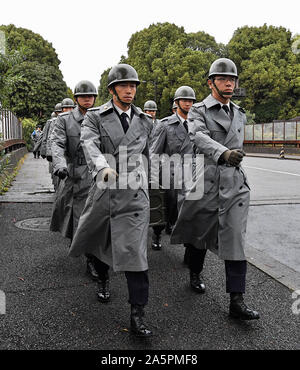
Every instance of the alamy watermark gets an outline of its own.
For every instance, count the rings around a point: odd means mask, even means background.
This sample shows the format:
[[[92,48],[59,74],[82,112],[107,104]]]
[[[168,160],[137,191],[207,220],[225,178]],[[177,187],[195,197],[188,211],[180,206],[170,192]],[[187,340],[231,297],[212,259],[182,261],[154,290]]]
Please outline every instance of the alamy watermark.
[[[291,309],[292,309],[293,314],[298,315],[300,314],[300,290],[297,290],[292,293],[292,299],[294,299],[295,300],[292,305]]]
[[[6,298],[5,294],[1,289],[0,291],[0,315],[3,314],[3,316],[6,312]]]
[[[147,189],[175,189],[184,192],[186,200],[197,200],[202,198],[204,193],[204,154],[174,154],[170,156],[166,154],[152,154],[150,162],[147,157],[141,154],[133,154],[129,153],[126,146],[120,146],[118,155],[117,157],[111,154],[105,154],[95,159],[94,168],[111,168],[118,174],[116,181],[109,182],[97,181],[97,185],[100,189],[104,189],[108,187],[111,189],[131,189],[136,190],[140,188]]]

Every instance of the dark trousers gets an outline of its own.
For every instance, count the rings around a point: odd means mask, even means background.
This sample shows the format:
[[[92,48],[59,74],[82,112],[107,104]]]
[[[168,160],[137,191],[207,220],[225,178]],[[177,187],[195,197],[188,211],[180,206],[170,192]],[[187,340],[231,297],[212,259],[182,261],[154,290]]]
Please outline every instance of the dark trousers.
[[[199,274],[203,269],[204,262],[207,249],[199,249],[195,248],[192,244],[185,243],[184,245],[187,249],[186,248],[186,252],[188,256],[188,266],[191,272]]]
[[[247,266],[247,260],[236,261],[230,260],[225,260],[226,289],[226,293],[245,293],[246,280]],[[189,264],[189,268],[191,272],[200,273],[203,269],[204,262],[207,249],[196,249],[193,245],[189,244],[184,244],[187,249]]]
[[[151,227],[153,228],[153,232],[155,235],[156,236],[160,236],[165,227],[165,225],[158,225]]]
[[[177,198],[177,189],[170,189],[166,191],[166,203],[167,213],[168,223],[173,226],[176,222],[178,217]]]
[[[126,275],[129,297],[128,302],[133,305],[146,305],[148,302],[149,287],[148,270],[144,271],[139,271],[135,272],[129,271],[125,271],[125,277]],[[104,280],[108,279],[108,274],[109,266],[95,257],[95,268],[98,273],[100,280]]]
[[[226,292],[229,293],[245,293],[246,278],[247,266],[247,262],[246,260],[236,261],[229,260],[225,260],[226,285]]]

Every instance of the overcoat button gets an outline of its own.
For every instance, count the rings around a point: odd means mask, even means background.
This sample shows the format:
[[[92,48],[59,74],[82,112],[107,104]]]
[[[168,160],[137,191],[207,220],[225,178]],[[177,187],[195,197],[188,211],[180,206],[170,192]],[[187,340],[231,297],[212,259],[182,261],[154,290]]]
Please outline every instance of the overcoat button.
[[[111,218],[114,218],[115,216],[115,214],[111,214]]]
[[[136,199],[138,196],[137,192],[134,196]]]
[[[238,204],[240,208],[241,207],[243,206],[243,203],[240,203]]]
[[[135,213],[134,216],[137,217],[140,215],[137,213]]]
[[[221,185],[220,190],[224,190],[224,187],[222,186]]]
[[[212,183],[214,183],[214,180],[209,181]]]

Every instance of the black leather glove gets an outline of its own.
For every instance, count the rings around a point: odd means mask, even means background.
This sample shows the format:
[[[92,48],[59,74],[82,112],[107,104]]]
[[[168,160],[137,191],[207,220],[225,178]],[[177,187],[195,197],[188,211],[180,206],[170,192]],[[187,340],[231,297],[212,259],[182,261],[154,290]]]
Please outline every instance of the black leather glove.
[[[48,156],[46,157],[47,161],[52,162],[52,156]]]
[[[242,149],[231,149],[233,150],[228,150],[223,153],[222,156],[226,163],[230,164],[232,166],[238,166],[241,162],[246,154]]]
[[[56,174],[60,179],[65,179],[68,175],[68,173],[67,168],[62,168],[58,170]]]
[[[41,156],[44,160],[46,157],[45,155],[41,155]]]

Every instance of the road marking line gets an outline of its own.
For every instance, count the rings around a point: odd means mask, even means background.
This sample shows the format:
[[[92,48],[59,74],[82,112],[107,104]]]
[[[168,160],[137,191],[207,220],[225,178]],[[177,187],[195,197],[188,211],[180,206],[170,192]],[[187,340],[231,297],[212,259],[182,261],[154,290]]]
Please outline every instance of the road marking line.
[[[255,167],[248,166],[244,166],[242,167],[247,168],[261,170],[271,172],[282,174],[290,175],[300,177],[300,174],[296,174],[287,172],[272,170],[267,169],[263,168]]]

